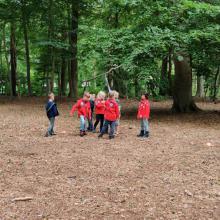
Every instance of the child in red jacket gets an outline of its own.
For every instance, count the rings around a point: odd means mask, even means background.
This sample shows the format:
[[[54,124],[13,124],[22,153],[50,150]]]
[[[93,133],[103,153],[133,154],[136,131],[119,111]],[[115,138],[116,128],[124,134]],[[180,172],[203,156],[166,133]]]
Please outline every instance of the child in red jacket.
[[[115,136],[115,126],[116,122],[119,118],[119,107],[116,101],[115,100],[115,95],[113,91],[109,92],[109,97],[107,101],[105,103],[105,111],[104,115],[105,121],[101,132],[99,136],[97,137],[101,138],[105,134],[107,130],[109,125],[110,125],[110,128],[109,139],[113,139]]]
[[[90,120],[91,118],[91,113],[90,98],[90,94],[87,92],[85,92],[83,98],[78,100],[76,104],[72,107],[70,114],[70,116],[73,116],[74,112],[77,111],[78,111],[78,116],[80,119],[80,135],[82,138],[85,134],[86,136],[86,130],[87,126],[86,125],[86,121]]]
[[[100,133],[103,127],[104,121],[105,105],[105,99],[106,95],[105,92],[100,91],[97,96],[97,99],[95,101],[95,109],[96,117],[96,121],[94,125],[94,133],[96,130],[96,128],[100,121]]]
[[[141,96],[141,100],[139,104],[138,113],[137,117],[141,120],[141,130],[139,135],[137,136],[140,137],[145,137],[145,138],[149,137],[149,122],[148,122],[150,114],[150,104],[148,98],[148,94],[144,94]]]

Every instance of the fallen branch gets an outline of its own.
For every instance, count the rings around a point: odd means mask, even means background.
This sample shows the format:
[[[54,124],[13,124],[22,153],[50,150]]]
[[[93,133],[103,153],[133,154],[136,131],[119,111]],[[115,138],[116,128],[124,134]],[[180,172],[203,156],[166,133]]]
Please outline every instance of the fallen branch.
[[[31,197],[19,197],[21,198],[16,198],[12,199],[12,202],[23,201],[29,201],[34,199]]]

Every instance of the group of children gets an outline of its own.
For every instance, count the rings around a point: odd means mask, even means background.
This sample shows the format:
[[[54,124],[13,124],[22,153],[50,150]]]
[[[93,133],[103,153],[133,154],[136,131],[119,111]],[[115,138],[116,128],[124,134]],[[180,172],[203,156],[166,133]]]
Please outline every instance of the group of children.
[[[119,125],[121,114],[121,108],[119,98],[119,93],[116,91],[110,91],[107,99],[105,92],[101,91],[97,94],[97,98],[94,94],[90,94],[89,92],[85,92],[82,98],[78,100],[76,104],[72,108],[70,112],[70,116],[73,116],[76,111],[78,112],[78,117],[80,121],[80,135],[81,137],[85,136],[87,131],[90,131],[96,133],[97,126],[100,124],[99,133],[98,137],[101,138],[105,134],[109,134],[109,139],[113,139],[118,133]],[[148,98],[148,94],[144,94],[141,96],[141,100],[139,104],[137,117],[141,122],[141,126],[140,133],[137,137],[149,137],[149,123],[148,121],[150,113],[150,104]],[[55,119],[59,114],[57,107],[54,101],[55,98],[53,93],[50,93],[48,97],[49,99],[46,105],[46,112],[50,122],[48,130],[45,136],[47,137],[55,135],[54,130],[54,125]],[[93,123],[93,118],[94,112],[96,117],[95,123]]]

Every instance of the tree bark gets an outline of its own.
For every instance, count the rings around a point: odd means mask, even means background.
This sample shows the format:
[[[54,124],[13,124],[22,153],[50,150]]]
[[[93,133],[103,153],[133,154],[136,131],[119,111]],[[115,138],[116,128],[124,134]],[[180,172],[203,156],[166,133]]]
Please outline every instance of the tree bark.
[[[31,68],[30,63],[29,46],[28,32],[27,25],[27,18],[25,12],[26,14],[26,4],[25,6],[26,2],[24,1],[22,1],[22,20],[23,30],[25,46],[25,50],[26,64],[26,71],[27,79],[28,91],[28,95],[30,96],[32,95],[31,82],[30,70]]]
[[[220,66],[219,68],[218,66],[217,71],[215,75],[214,82],[214,88],[213,97],[213,101],[216,102],[217,95],[218,93],[218,79],[220,71]]]
[[[204,79],[202,75],[197,75],[197,86],[196,97],[203,98],[205,96],[204,89]]]
[[[136,74],[134,81],[135,92],[135,96],[136,98],[140,95],[140,91],[139,84],[138,76]]]
[[[72,97],[76,99],[78,96],[78,70],[77,51],[78,32],[79,10],[79,1],[77,0],[72,0],[71,17],[71,33],[70,42],[72,55],[71,60],[70,82],[70,97]]]
[[[66,62],[65,57],[62,57],[61,70],[61,78],[60,82],[61,81],[60,86],[61,88],[60,87],[61,92],[61,96],[65,96],[66,88]]]
[[[9,93],[11,97],[12,95],[12,91],[11,80],[10,65],[8,58],[8,52],[6,44],[6,37],[5,28],[6,24],[4,24],[3,27],[2,32],[3,30],[3,48],[5,56],[5,60],[7,69],[7,73],[9,84],[8,89],[9,87]]]
[[[173,94],[173,87],[172,72],[172,61],[171,50],[169,51],[168,62],[168,77],[169,87],[168,92],[171,97]]]
[[[10,56],[11,72],[11,86],[12,94],[13,96],[17,96],[16,87],[16,82],[17,74],[16,70],[17,68],[16,51],[16,47],[15,30],[15,25],[12,21],[11,25],[11,29],[10,42]]]
[[[183,113],[188,112],[193,112],[198,110],[198,109],[194,102],[192,95],[192,71],[190,63],[190,57],[182,53],[181,53],[174,59],[175,71],[174,85],[173,96],[173,105],[172,110],[175,112]]]
[[[50,75],[50,91],[53,92],[54,88],[55,71],[55,61],[54,50],[53,46],[50,45],[48,48],[50,57],[51,64]],[[48,16],[49,20],[48,29],[48,40],[51,42],[53,38],[54,31],[53,16],[53,8],[54,0],[49,0]]]
[[[168,58],[167,56],[162,60],[161,73],[161,82],[160,91],[160,95],[166,95],[167,93],[167,88],[163,88],[165,87],[165,81],[168,75]]]

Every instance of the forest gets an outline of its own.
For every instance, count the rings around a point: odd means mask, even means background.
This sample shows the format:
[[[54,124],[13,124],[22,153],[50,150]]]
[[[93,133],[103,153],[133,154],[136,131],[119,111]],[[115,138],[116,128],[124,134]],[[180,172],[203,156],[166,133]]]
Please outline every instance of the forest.
[[[133,98],[138,97],[141,91],[146,90],[155,100],[173,98],[173,110],[177,112],[187,112],[199,110],[194,102],[193,97],[206,98],[217,102],[219,96],[220,78],[220,6],[218,0],[156,0],[50,0],[0,0],[0,7],[0,95],[5,96],[45,96],[50,91],[61,97],[66,96],[76,98],[82,94],[85,89],[93,93],[106,89],[106,78],[111,88],[120,92],[120,96],[126,98]]]
[[[219,220],[220,184],[220,6],[220,0],[0,0],[0,220],[20,219],[33,220],[171,220]]]

